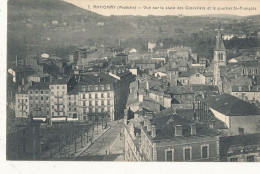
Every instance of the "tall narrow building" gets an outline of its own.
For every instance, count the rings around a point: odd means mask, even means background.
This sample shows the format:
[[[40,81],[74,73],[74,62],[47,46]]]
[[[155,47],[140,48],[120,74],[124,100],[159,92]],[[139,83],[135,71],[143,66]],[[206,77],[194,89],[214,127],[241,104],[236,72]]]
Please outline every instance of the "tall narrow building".
[[[220,23],[219,25],[218,32],[216,39],[216,46],[214,52],[214,81],[215,87],[216,85],[221,93],[222,91],[222,83],[220,75],[220,66],[226,66],[226,50],[223,41],[220,27]]]

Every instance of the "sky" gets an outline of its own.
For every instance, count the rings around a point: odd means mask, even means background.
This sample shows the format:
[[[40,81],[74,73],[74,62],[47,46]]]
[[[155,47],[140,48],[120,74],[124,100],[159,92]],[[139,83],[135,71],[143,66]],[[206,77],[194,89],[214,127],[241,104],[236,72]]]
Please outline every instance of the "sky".
[[[245,1],[237,0],[186,0],[179,1],[173,0],[63,0],[73,4],[80,7],[106,16],[115,15],[139,15],[143,16],[152,15],[177,15],[181,14],[185,16],[201,15],[214,14],[229,14],[243,16],[256,15],[260,14],[260,0],[249,0]],[[124,9],[124,7],[128,7],[133,9]]]

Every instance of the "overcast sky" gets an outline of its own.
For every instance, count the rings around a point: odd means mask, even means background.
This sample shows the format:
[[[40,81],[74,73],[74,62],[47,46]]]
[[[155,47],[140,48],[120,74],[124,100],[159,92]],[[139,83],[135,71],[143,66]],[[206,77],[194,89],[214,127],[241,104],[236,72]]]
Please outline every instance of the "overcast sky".
[[[189,0],[187,3],[187,0],[178,1],[172,0],[63,0],[70,3],[75,5],[106,16],[113,15],[144,15],[142,16],[150,15],[176,15],[180,14],[189,16],[196,15],[219,14],[230,14],[243,16],[254,15],[260,14],[260,1],[258,0],[237,1],[231,0],[213,0],[209,1],[205,0],[204,1],[198,0]],[[138,9],[117,9],[118,5],[123,7],[128,6],[136,7]],[[155,10],[151,9],[147,9],[150,7],[162,7],[165,9],[157,9]],[[183,7],[183,9],[176,9],[178,6]],[[116,9],[108,8],[114,5]],[[95,8],[95,6],[99,6],[102,8]],[[167,10],[166,7],[173,7]],[[191,9],[197,7],[201,9]],[[215,11],[212,7],[216,7]],[[248,8],[252,8],[249,12]],[[244,9],[240,9],[241,6]]]

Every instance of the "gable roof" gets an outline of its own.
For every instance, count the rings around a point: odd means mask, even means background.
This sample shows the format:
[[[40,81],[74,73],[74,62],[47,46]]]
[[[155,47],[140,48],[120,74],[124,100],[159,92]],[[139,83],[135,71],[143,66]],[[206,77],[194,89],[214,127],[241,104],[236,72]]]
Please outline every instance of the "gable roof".
[[[219,95],[215,96],[212,96],[206,99],[206,101],[210,106],[213,109],[227,116],[243,116],[256,115],[260,115],[260,109],[256,106],[255,105],[240,99],[229,94],[224,93],[224,94]]]

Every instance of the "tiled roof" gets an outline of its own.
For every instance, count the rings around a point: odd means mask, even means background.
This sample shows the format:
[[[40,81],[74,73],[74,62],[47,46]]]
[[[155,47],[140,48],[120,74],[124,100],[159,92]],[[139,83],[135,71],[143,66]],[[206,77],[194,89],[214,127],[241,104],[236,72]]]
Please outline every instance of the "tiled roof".
[[[49,84],[54,85],[63,84],[67,84],[69,79],[70,78],[59,78],[54,80]]]
[[[155,125],[156,129],[156,137],[152,139],[155,140],[162,140],[171,139],[175,140],[182,139],[185,137],[198,136],[214,136],[218,134],[214,131],[206,127],[201,125],[202,124],[196,123],[196,124],[192,121],[184,118],[176,114],[170,114],[170,115],[156,118],[151,120],[152,125]],[[182,127],[182,136],[178,137],[175,136],[175,126],[178,126],[176,125],[181,125]],[[195,124],[196,125],[196,133],[195,135],[191,135],[191,124]],[[150,134],[150,132],[147,133]]]
[[[192,85],[191,87],[193,91],[218,91],[218,88],[216,86],[212,85]]]
[[[185,71],[183,71],[179,73],[179,77],[189,77],[190,73],[189,75],[189,72]]]
[[[49,89],[49,83],[43,82],[32,82],[32,86],[29,87],[29,90],[38,90],[45,89]]]
[[[230,116],[243,116],[256,115],[260,115],[260,109],[254,105],[250,103],[233,96],[229,94],[225,94],[225,93],[220,95],[214,96],[212,96],[206,99],[206,101],[210,106],[213,109],[225,115]]]
[[[178,94],[194,94],[194,93],[189,86],[170,86],[167,91],[167,93]]]
[[[111,83],[116,82],[116,79],[113,77],[107,74],[101,73],[100,74],[94,75],[81,75],[80,77],[79,84],[82,85],[92,85],[113,84]]]

